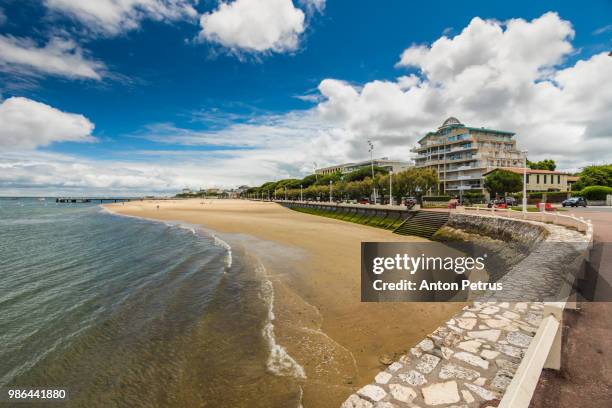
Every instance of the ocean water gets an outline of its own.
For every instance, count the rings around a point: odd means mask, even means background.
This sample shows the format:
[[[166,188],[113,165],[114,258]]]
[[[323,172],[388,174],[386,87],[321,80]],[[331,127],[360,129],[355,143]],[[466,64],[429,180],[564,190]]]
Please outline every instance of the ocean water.
[[[69,400],[56,406],[100,407],[299,407],[302,393],[300,385],[305,376],[302,368],[276,343],[274,333],[274,290],[261,264],[216,236],[189,226],[113,215],[95,204],[56,204],[53,200],[23,199],[0,199],[0,386],[39,387],[60,387],[68,390]]]

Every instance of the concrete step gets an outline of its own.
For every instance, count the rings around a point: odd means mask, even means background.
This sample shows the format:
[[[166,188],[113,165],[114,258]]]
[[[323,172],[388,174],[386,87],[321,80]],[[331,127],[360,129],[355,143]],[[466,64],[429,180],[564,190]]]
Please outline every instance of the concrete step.
[[[429,239],[443,226],[448,222],[449,214],[446,212],[419,210],[413,216],[408,218],[392,232],[397,233],[395,234],[417,236]]]

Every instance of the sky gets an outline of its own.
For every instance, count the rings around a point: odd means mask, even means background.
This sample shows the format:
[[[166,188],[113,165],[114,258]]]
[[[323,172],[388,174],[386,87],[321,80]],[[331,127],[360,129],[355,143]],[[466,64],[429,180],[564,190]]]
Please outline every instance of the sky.
[[[555,159],[559,169],[576,171],[587,165],[612,162],[612,4],[608,1],[429,2],[338,0],[94,0],[0,0],[0,195],[172,194],[184,188],[232,187],[307,175],[313,168],[369,158],[367,140],[373,140],[375,156],[409,161],[416,141],[452,115],[471,127],[488,127],[515,132],[519,149],[529,151],[529,160]]]

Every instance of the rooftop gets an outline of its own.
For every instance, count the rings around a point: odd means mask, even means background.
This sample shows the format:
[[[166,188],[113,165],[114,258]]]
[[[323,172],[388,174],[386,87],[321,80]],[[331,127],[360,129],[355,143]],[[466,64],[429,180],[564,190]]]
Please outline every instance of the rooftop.
[[[519,174],[524,174],[524,167],[497,167],[483,174],[484,176],[498,170],[504,170]],[[540,174],[563,175],[569,175],[569,173],[560,171],[541,170],[531,169],[528,168],[526,172],[529,174]]]

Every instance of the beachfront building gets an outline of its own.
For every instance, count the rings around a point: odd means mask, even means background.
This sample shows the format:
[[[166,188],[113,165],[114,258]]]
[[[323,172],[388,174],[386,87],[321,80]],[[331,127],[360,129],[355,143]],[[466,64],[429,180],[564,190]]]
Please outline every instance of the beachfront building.
[[[530,192],[566,192],[570,186],[570,177],[572,177],[569,173],[558,171],[526,169],[527,179],[526,189]],[[500,170],[507,170],[523,176],[524,168],[509,167],[511,168],[495,168],[484,173],[483,176],[486,176]]]
[[[418,146],[411,150],[416,153],[415,166],[421,168],[432,168],[436,170],[440,180],[438,186],[433,188],[430,193],[458,196],[467,191],[485,194],[483,173],[498,167],[523,167],[523,155],[517,148],[513,132],[464,126],[457,118],[449,117],[437,130],[428,133],[418,141]]]
[[[391,160],[386,157],[378,159],[361,161],[341,164],[315,169],[315,174],[324,175],[333,174],[339,172],[343,174],[349,173],[351,172],[367,166],[371,166],[373,161],[374,166],[383,168],[389,171],[396,173],[414,165],[411,162],[395,160]]]

